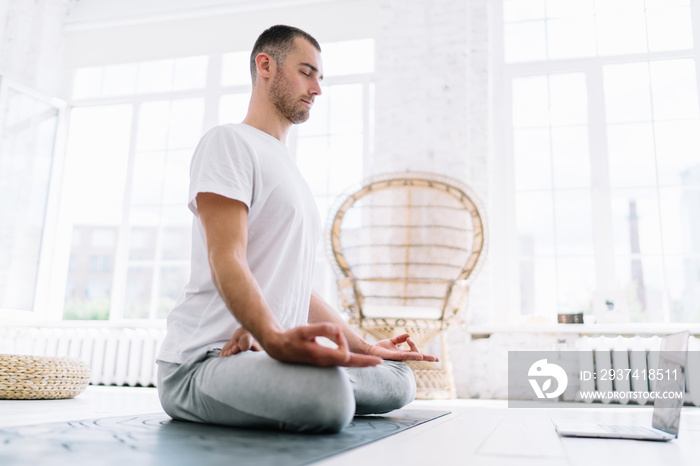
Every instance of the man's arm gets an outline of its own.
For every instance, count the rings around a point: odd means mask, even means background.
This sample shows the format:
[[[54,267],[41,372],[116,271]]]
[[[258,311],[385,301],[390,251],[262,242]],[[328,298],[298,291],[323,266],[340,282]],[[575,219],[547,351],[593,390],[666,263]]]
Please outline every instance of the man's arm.
[[[244,203],[211,193],[199,193],[197,197],[198,212],[206,235],[207,251],[213,281],[226,305],[238,321],[255,339],[270,356],[281,361],[296,362],[317,365],[369,366],[378,364],[381,360],[376,357],[353,353],[348,350],[348,344],[339,326],[332,323],[322,323],[298,327],[287,331],[282,328],[263,296],[262,292],[247,263],[247,207]],[[338,345],[337,349],[326,348],[316,342],[318,335],[328,338]]]
[[[403,334],[393,338],[380,341],[373,345],[367,342],[344,321],[338,312],[329,305],[316,291],[312,291],[308,322],[313,323],[330,322],[339,327],[348,343],[350,351],[362,354],[374,355],[389,360],[413,360],[438,361],[437,357],[421,353],[408,334]],[[409,350],[399,349],[398,345],[405,342],[409,345]]]

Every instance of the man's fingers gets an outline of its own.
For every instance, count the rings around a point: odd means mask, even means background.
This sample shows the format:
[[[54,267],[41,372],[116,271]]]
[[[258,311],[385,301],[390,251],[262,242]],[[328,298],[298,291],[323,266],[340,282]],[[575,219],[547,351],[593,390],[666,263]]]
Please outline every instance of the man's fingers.
[[[230,351],[232,344],[229,340],[222,348],[220,354],[222,357],[228,356],[232,353]]]
[[[392,338],[391,337],[391,342],[396,345],[398,345],[406,341],[411,336],[407,333],[405,333]]]
[[[328,323],[319,323],[300,327],[306,340],[315,340],[316,337],[324,337],[334,342],[338,347],[331,350],[343,355],[349,354],[348,344],[346,339],[342,332],[341,328],[337,325]]]
[[[228,344],[221,350],[220,355],[221,357],[225,357],[230,356],[239,352],[239,349],[237,345],[228,345]]]
[[[345,339],[339,326],[331,323],[319,323],[305,326],[300,328],[305,329],[307,336],[312,339],[318,336],[323,336],[335,342],[339,347],[343,346],[347,346],[347,342]]]
[[[365,367],[374,366],[380,364],[383,359],[379,357],[359,354],[350,352],[348,343],[341,329],[338,325],[327,323],[320,323],[299,327],[303,338],[312,344],[307,346],[311,358],[311,362],[320,365],[332,365],[350,367]],[[316,337],[325,337],[337,344],[337,348],[331,348],[322,345],[315,341]]]
[[[338,325],[336,332],[336,337],[334,340],[338,346],[337,351],[343,354],[349,354],[349,349],[347,341],[341,330]]]
[[[422,354],[421,353],[411,352],[403,352],[396,355],[396,360],[407,361],[412,361],[423,360],[424,358]]]
[[[246,351],[247,351],[251,348],[252,344],[252,337],[250,334],[246,333],[238,339],[238,345],[241,352]]]
[[[324,335],[317,335],[320,336],[324,336],[334,342],[338,348],[332,349],[336,354],[337,360],[334,364],[344,365],[349,361],[351,353],[349,351],[348,343],[339,326],[332,324],[320,324],[322,330],[327,333]]]
[[[405,333],[391,339],[391,343],[398,346],[403,343],[407,343],[409,347],[411,352],[420,353],[420,351],[417,346],[408,333]]]

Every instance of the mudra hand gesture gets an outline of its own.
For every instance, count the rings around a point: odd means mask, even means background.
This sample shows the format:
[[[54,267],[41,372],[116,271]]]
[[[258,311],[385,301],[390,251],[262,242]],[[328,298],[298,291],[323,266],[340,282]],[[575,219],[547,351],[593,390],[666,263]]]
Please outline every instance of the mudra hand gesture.
[[[420,360],[432,362],[440,361],[437,357],[421,353],[408,333],[407,333],[388,339],[382,340],[370,346],[367,354],[373,356],[388,360],[404,361],[409,360]],[[220,354],[222,358],[246,351],[263,351],[262,347],[248,331],[244,327],[239,327],[234,333],[232,337],[223,347]],[[398,347],[405,342],[409,347],[409,349],[402,349]]]

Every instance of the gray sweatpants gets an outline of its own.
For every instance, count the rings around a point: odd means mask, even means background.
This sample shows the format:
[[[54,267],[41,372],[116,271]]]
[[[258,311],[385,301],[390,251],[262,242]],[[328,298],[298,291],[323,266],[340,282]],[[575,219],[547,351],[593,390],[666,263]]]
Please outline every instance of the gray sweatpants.
[[[219,357],[219,349],[193,356],[182,364],[158,361],[158,393],[165,412],[174,419],[255,428],[273,428],[302,432],[337,432],[349,424],[355,414],[379,414],[403,407],[414,399],[416,390],[413,372],[403,362],[385,361],[376,367],[356,368],[324,367],[285,363],[273,359],[264,352],[247,351],[228,357]]]

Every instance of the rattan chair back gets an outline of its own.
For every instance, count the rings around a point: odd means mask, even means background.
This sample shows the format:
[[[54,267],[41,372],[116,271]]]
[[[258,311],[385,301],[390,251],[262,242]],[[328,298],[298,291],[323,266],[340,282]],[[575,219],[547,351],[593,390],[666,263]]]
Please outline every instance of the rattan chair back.
[[[410,319],[428,312],[436,322],[433,335],[465,308],[468,285],[484,256],[486,242],[484,213],[479,200],[468,187],[456,180],[432,174],[404,172],[380,176],[369,180],[340,198],[333,210],[329,227],[329,251],[337,268],[341,301],[354,323],[365,328],[376,327],[376,319],[372,325],[366,324],[371,306],[373,319],[384,309],[404,309],[406,313],[403,317]]]

